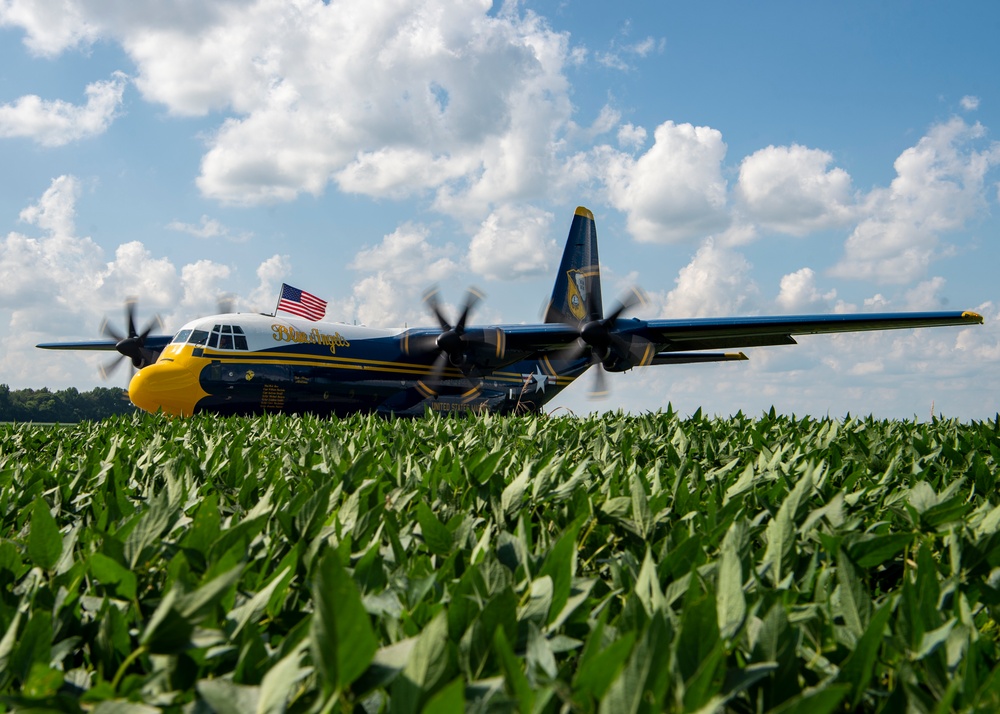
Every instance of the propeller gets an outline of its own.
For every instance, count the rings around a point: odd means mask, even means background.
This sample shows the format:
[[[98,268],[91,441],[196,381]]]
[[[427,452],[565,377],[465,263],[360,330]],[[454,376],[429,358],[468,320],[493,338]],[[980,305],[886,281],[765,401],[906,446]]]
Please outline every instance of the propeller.
[[[633,335],[624,335],[616,329],[618,318],[638,305],[645,305],[647,301],[644,293],[638,287],[632,287],[620,301],[608,317],[585,323],[579,326],[577,344],[563,353],[560,358],[571,360],[578,359],[589,351],[592,365],[596,365],[595,380],[590,392],[591,398],[604,398],[608,393],[605,373],[608,369],[622,365],[633,366],[642,362],[650,356],[649,351],[652,344],[649,340]]]
[[[121,334],[111,326],[107,318],[103,320],[100,331],[103,336],[116,341],[115,348],[121,355],[99,367],[102,378],[107,379],[120,365],[126,357],[130,360],[134,369],[141,369],[154,361],[155,353],[145,348],[146,339],[154,327],[163,328],[163,324],[159,316],[155,316],[141,333],[136,329],[135,318],[137,299],[130,296],[125,303],[126,333]]]
[[[470,313],[485,296],[475,288],[468,289],[462,310],[457,321],[453,325],[445,316],[438,298],[438,291],[436,287],[428,290],[423,297],[423,302],[436,319],[441,329],[437,335],[422,335],[404,338],[403,351],[409,355],[423,355],[436,352],[437,356],[426,381],[421,379],[420,384],[429,395],[437,394],[434,386],[441,382],[445,370],[449,365],[460,369],[471,382],[470,372],[473,366],[468,363],[467,354],[469,347],[477,342],[469,338],[466,333],[466,326]],[[473,390],[478,389],[479,384],[473,381]]]

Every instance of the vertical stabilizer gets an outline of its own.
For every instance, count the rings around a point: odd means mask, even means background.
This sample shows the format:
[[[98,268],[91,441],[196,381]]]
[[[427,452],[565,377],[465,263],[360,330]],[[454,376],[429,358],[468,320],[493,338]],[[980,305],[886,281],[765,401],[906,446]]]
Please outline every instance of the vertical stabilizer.
[[[603,318],[603,314],[596,226],[592,212],[583,206],[576,209],[550,301],[545,314],[545,322],[578,325]]]

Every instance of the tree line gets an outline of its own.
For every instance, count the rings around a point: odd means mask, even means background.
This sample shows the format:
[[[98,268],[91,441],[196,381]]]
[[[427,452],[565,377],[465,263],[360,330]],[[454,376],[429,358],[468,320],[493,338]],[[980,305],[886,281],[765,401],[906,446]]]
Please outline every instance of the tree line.
[[[11,390],[7,384],[0,384],[0,422],[51,422],[68,423],[89,420],[99,420],[110,416],[135,413],[135,409],[122,389],[98,387],[88,392],[81,392],[74,388],[52,392],[46,388]]]

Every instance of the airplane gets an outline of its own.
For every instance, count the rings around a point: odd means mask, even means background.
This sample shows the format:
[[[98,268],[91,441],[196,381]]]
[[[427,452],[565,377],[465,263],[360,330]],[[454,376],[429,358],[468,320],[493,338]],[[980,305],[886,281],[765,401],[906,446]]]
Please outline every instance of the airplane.
[[[453,413],[535,413],[593,366],[597,374],[592,393],[597,397],[606,392],[604,373],[656,365],[747,360],[743,351],[709,351],[796,344],[796,335],[981,324],[984,318],[972,311],[763,316],[644,320],[624,317],[643,297],[634,289],[607,314],[603,310],[596,225],[591,210],[577,207],[543,323],[473,326],[467,321],[483,294],[470,288],[457,320],[448,319],[433,289],[423,298],[438,325],[429,327],[382,329],[288,315],[227,312],[190,321],[172,336],[151,334],[155,322],[140,333],[135,327],[133,303],[127,307],[127,335],[104,326],[105,340],[38,344],[38,348],[65,350],[116,350],[137,368],[126,393],[135,406],[148,412],[184,416],[205,412],[227,415],[281,412],[345,416],[359,411],[398,416],[423,416],[427,411]]]

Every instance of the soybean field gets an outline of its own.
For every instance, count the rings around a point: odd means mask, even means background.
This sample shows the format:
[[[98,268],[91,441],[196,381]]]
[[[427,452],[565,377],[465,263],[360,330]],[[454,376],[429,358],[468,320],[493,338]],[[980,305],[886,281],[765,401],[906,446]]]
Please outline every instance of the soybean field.
[[[670,411],[645,415],[567,416],[324,420],[308,417],[166,419],[145,415],[67,426],[0,424],[0,711],[157,712],[616,712],[1000,712],[1000,423],[780,416],[682,417]]]

